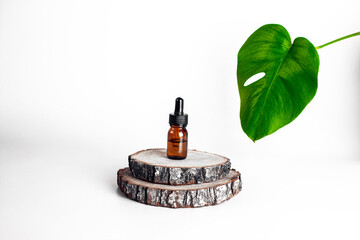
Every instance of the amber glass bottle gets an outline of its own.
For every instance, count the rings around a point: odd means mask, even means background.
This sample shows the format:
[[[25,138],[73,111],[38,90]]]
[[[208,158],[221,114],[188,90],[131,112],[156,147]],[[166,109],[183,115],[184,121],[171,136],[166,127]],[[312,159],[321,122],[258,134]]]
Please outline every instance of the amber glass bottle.
[[[188,133],[186,128],[188,121],[188,115],[183,113],[183,109],[184,103],[183,99],[179,97],[175,102],[175,109],[174,113],[169,115],[169,123],[171,127],[168,132],[167,151],[167,157],[171,159],[185,159],[187,156],[187,149]]]

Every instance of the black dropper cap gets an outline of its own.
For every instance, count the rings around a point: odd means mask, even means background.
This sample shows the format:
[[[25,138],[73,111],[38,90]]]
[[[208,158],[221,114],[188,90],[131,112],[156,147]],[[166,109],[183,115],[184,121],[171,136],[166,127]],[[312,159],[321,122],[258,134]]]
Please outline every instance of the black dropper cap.
[[[175,110],[173,114],[171,112],[169,115],[169,124],[172,125],[179,125],[185,127],[187,126],[188,122],[188,115],[183,113],[184,101],[182,98],[178,97],[175,101]]]

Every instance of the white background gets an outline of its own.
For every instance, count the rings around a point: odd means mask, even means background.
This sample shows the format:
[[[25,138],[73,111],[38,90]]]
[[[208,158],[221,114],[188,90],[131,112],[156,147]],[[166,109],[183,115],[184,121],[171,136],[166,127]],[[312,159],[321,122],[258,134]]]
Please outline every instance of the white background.
[[[42,1],[0,0],[0,239],[12,240],[33,239],[193,239],[197,237],[203,239],[359,239],[360,201],[360,78],[360,38],[352,38],[319,50],[320,59],[319,88],[315,98],[294,122],[274,134],[254,143],[242,132],[239,119],[239,100],[236,78],[237,52],[250,34],[263,24],[278,23],[286,27],[293,39],[299,36],[307,37],[315,46],[360,30],[359,1],[155,1],[85,1],[76,0]],[[127,166],[127,155],[145,148],[165,147],[168,127],[168,114],[174,109],[174,99],[179,96],[185,98],[185,110],[189,115],[189,148],[221,154],[231,158],[233,167],[242,173],[243,191],[231,200],[217,206],[194,209],[170,209],[147,206],[127,199],[118,191],[116,183],[116,170]]]

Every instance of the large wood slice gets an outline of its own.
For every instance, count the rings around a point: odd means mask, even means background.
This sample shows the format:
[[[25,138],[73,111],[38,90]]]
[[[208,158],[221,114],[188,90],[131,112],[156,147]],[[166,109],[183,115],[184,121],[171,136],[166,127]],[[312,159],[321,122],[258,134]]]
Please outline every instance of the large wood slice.
[[[224,177],[229,173],[231,166],[230,160],[228,158],[215,154],[193,150],[189,150],[186,159],[180,160],[173,160],[166,157],[166,149],[149,149],[147,150],[140,151],[129,156],[129,167],[134,177],[143,180],[150,182],[163,184],[176,185],[195,184],[215,181]]]
[[[128,197],[136,201],[149,205],[176,208],[200,207],[219,204],[231,198],[241,190],[242,186],[240,173],[232,169],[229,174],[222,179],[213,182],[189,185],[174,186],[170,185],[158,184],[143,181],[133,177],[128,167],[118,171],[118,185],[123,193]]]

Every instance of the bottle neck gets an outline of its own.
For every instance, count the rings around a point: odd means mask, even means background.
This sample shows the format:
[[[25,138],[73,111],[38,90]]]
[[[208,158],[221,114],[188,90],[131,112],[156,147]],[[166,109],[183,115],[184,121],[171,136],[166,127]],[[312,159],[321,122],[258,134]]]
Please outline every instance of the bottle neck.
[[[185,128],[185,126],[183,125],[170,125],[170,127],[175,128]]]

